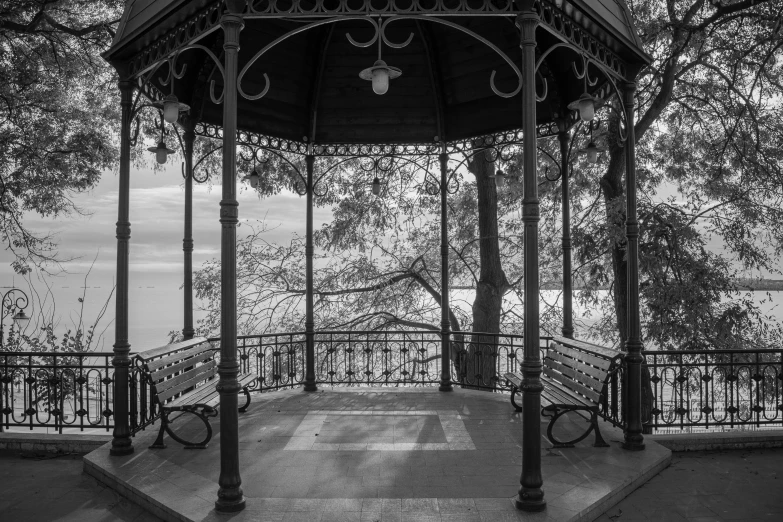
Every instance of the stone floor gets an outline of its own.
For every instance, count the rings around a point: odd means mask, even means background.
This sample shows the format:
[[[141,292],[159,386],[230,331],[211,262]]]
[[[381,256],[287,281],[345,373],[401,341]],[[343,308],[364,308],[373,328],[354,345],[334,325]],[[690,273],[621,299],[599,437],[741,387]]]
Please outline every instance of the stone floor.
[[[682,453],[674,453],[670,466],[598,518],[596,522],[666,520],[695,522],[706,521],[783,520],[783,500],[780,493],[783,470],[783,449],[757,449],[749,451],[738,450]],[[159,518],[147,513],[82,472],[81,455],[60,455],[0,450],[0,511],[3,521],[16,522],[43,521],[108,522],[159,522]],[[450,507],[438,504],[441,520]],[[363,520],[373,520],[369,515]],[[321,521],[330,519],[322,516]]]
[[[622,433],[606,424],[601,427],[610,448],[594,448],[592,435],[574,448],[554,450],[543,436],[547,420],[542,418],[542,462],[547,511],[536,514],[522,513],[513,508],[512,499],[518,490],[521,467],[521,415],[514,412],[506,396],[466,390],[443,394],[433,389],[350,389],[325,390],[311,395],[298,390],[257,395],[248,412],[240,416],[240,456],[243,487],[248,502],[245,511],[229,517],[213,511],[217,488],[219,453],[218,419],[212,419],[217,433],[208,449],[188,451],[169,439],[166,450],[147,450],[155,436],[154,429],[135,436],[136,453],[127,457],[110,457],[104,447],[84,457],[85,471],[158,516],[170,520],[380,521],[463,522],[519,520],[593,520],[669,464],[671,452],[652,441],[644,452],[627,452],[620,448]],[[183,433],[201,430],[199,420],[177,420]],[[582,418],[564,422],[562,428],[573,433],[584,428]]]
[[[156,522],[160,519],[101,484],[92,477],[83,473],[82,455],[76,454],[58,454],[41,452],[0,450],[0,519],[4,522],[108,522],[112,521],[133,522]]]

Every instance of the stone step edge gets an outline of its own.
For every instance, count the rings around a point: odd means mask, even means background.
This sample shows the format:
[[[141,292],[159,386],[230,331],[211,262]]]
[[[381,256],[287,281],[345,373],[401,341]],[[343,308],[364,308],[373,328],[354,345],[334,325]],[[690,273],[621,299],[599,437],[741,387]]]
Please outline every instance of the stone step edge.
[[[658,435],[647,435],[644,437],[650,439],[675,452],[744,449],[775,448],[783,448],[783,430],[763,430],[761,431],[725,432],[715,433],[662,434]]]
[[[78,453],[83,454],[88,453],[104,445],[112,439],[112,435],[62,434],[3,432],[0,436],[0,450],[19,451],[33,451],[57,453]]]

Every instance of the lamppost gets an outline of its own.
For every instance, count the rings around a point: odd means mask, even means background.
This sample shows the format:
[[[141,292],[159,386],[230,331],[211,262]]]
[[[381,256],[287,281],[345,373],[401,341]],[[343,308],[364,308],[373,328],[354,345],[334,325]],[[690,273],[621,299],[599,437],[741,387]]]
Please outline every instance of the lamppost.
[[[20,329],[23,324],[28,322],[30,318],[25,314],[24,309],[29,305],[28,297],[23,291],[17,288],[12,288],[5,293],[2,298],[2,320],[0,320],[0,350],[4,345],[4,322],[6,317],[12,313],[14,313],[12,320]]]

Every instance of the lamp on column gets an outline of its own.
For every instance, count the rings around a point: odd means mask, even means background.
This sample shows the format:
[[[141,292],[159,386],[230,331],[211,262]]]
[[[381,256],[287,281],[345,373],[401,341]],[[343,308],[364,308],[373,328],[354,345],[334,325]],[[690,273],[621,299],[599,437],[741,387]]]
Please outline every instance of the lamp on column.
[[[583,79],[584,87],[584,91],[578,99],[572,102],[567,106],[569,110],[578,111],[580,118],[583,122],[591,122],[595,116],[595,112],[603,106],[604,102],[601,98],[591,95],[588,91],[588,86],[596,86],[598,79],[590,79],[588,68],[588,60],[584,58],[581,74],[577,69],[575,64],[573,65],[574,71],[578,79]]]
[[[381,185],[380,181],[378,177],[375,177],[372,183],[372,193],[377,197],[380,193]]]
[[[497,170],[497,171],[494,177],[495,178],[496,186],[497,188],[501,188],[505,186],[506,178],[506,174],[501,170]]]
[[[25,314],[24,310],[28,305],[28,298],[24,291],[17,288],[12,288],[2,296],[0,310],[2,313],[0,320],[0,348],[3,348],[4,336],[3,320],[15,310],[17,311],[12,317],[13,324],[17,326],[19,329],[31,319]]]
[[[592,164],[597,163],[598,158],[598,154],[605,151],[605,149],[597,146],[594,140],[601,136],[593,138],[593,121],[591,121],[589,126],[590,134],[590,140],[586,148],[578,150],[580,154],[586,154],[588,162]]]
[[[252,154],[253,168],[251,172],[242,179],[250,183],[251,188],[257,188],[260,182],[260,174],[257,167],[257,162],[266,163],[268,160],[268,158],[262,158],[259,160],[256,154],[259,151],[257,150],[252,150]],[[249,158],[240,153],[240,157],[246,161],[249,161]]]
[[[156,156],[156,160],[158,164],[165,164],[167,160],[168,155],[172,154],[176,151],[168,148],[166,144],[164,139],[165,135],[165,120],[161,118],[161,138],[156,147],[151,147],[147,149],[149,152],[153,152]]]
[[[186,104],[179,102],[177,96],[172,93],[164,97],[162,101],[158,101],[153,103],[154,106],[162,110],[165,122],[172,124],[177,122],[180,112],[188,111],[191,108]]]

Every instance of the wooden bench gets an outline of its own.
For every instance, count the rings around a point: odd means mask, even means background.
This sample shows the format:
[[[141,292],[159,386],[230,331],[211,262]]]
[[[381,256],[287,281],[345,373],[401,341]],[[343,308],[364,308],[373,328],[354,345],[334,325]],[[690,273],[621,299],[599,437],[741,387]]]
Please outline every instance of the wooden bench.
[[[218,416],[219,393],[216,389],[217,363],[215,356],[215,350],[206,338],[195,338],[184,342],[171,344],[137,354],[136,361],[150,386],[161,411],[161,424],[157,439],[149,448],[158,449],[166,447],[163,441],[164,431],[188,449],[205,449],[212,436],[212,429],[208,418]],[[201,442],[191,442],[180,437],[169,427],[172,421],[168,416],[173,412],[191,413],[201,419],[206,426],[207,434]],[[246,402],[238,411],[245,412],[250,403],[249,388],[256,379],[255,375],[247,373],[238,376],[239,383],[246,397]]]
[[[561,337],[554,337],[543,360],[543,372],[541,379],[544,386],[542,397],[550,403],[542,409],[541,414],[550,418],[547,430],[547,437],[554,446],[559,448],[570,447],[587,437],[591,431],[595,431],[595,447],[607,447],[608,445],[601,436],[597,420],[598,413],[601,407],[606,408],[607,386],[611,376],[620,366],[624,352],[580,341]],[[572,411],[586,411],[590,413],[589,426],[583,434],[572,440],[560,441],[555,438],[553,431],[554,424],[561,416]],[[506,373],[505,378],[512,384],[511,403],[517,411],[523,411],[516,399],[517,393],[521,393],[522,373]]]

